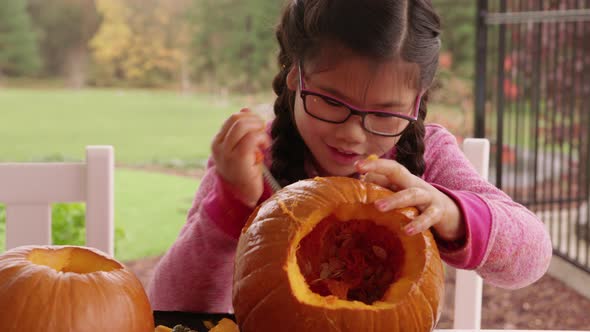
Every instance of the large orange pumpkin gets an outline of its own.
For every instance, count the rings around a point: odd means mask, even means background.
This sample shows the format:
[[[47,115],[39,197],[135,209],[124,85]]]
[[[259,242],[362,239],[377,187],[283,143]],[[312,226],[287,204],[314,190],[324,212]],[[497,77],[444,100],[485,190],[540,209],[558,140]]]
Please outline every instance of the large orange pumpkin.
[[[375,209],[373,204],[377,199],[391,195],[391,191],[370,183],[348,178],[328,177],[300,181],[285,188],[261,205],[252,215],[243,230],[237,248],[233,289],[233,304],[237,321],[242,332],[299,331],[359,331],[418,332],[431,331],[440,317],[444,288],[443,269],[437,247],[429,231],[413,236],[407,236],[401,228],[419,212],[413,207],[382,213]]]
[[[0,331],[33,331],[56,332],[72,331],[81,332],[115,331],[136,332],[154,332],[153,314],[146,294],[139,280],[120,263],[98,250],[85,247],[69,246],[23,246],[8,251],[0,256]]]

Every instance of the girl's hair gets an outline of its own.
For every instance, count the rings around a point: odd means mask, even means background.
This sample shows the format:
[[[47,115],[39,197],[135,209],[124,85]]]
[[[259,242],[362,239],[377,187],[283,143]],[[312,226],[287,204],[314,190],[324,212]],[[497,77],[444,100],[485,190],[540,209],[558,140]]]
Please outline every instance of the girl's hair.
[[[421,176],[425,171],[424,155],[424,122],[427,112],[428,87],[432,84],[438,63],[438,55],[440,47],[440,19],[432,7],[430,0],[292,0],[285,8],[275,34],[281,48],[278,57],[280,69],[273,82],[273,88],[277,96],[274,105],[275,118],[271,129],[273,162],[271,166],[271,171],[283,185],[305,178],[304,160],[310,153],[298,132],[293,116],[295,92],[288,89],[286,83],[287,74],[299,59],[315,54],[321,47],[332,40],[359,54],[380,60],[397,59],[418,65],[419,69],[418,88],[424,91],[419,110],[419,120],[410,124],[396,145],[396,160],[416,175]]]

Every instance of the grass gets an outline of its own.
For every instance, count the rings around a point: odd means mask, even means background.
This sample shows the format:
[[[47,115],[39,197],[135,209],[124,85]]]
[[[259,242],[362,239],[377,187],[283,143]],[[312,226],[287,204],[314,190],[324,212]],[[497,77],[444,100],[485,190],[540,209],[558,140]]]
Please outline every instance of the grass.
[[[164,253],[174,241],[186,219],[186,214],[192,203],[193,196],[199,184],[197,179],[136,170],[117,169],[115,175],[115,226],[124,229],[124,237],[116,243],[116,258],[122,261],[128,261],[146,257],[155,256]],[[4,251],[5,246],[4,235],[4,224],[0,224],[0,253]]]
[[[182,95],[169,91],[121,90],[88,90],[74,91],[54,89],[39,89],[12,88],[0,90],[0,161],[83,160],[86,145],[112,144],[115,149],[115,159],[118,165],[155,164],[173,165],[183,167],[196,167],[208,157],[211,139],[228,115],[239,110],[243,101],[238,98],[218,98],[208,95]],[[195,179],[118,168],[115,177],[116,194],[115,223],[124,230],[126,238],[117,245],[117,257],[123,261],[161,254],[167,249],[177,236],[199,182]]]
[[[197,179],[140,171],[117,169],[115,177],[115,224],[123,229],[125,233],[125,238],[117,243],[116,254],[117,258],[124,261],[158,255],[166,251],[176,238],[180,229],[185,222],[187,213],[199,183]]]
[[[114,145],[117,163],[134,164],[193,164],[202,162],[209,155],[209,142],[228,115],[239,110],[239,102],[206,95],[192,95],[184,96],[174,92],[135,90],[83,90],[79,91],[57,90],[3,89],[0,93],[0,136],[4,144],[0,144],[0,161],[20,161],[58,159],[83,159],[85,145]]]
[[[211,139],[228,115],[238,110],[244,105],[252,105],[252,101],[245,101],[243,97],[221,98],[209,95],[184,95],[171,91],[98,89],[74,91],[59,89],[12,88],[0,90],[0,161],[83,160],[85,145],[113,144],[115,151],[115,159],[118,165],[149,165],[154,164],[184,167],[198,167],[208,157]],[[124,230],[126,238],[117,245],[117,257],[123,261],[162,254],[176,237],[185,220],[186,213],[199,182],[195,179],[184,178],[163,174],[150,173],[119,168],[116,172],[115,184],[116,188],[115,223]],[[450,113],[445,108],[433,109],[432,114],[444,115]]]

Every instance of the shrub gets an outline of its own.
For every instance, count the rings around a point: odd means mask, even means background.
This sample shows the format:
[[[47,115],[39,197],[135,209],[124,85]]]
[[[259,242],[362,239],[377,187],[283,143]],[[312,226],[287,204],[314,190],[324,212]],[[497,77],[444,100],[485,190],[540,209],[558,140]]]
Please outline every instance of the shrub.
[[[85,204],[81,203],[59,203],[52,206],[52,243],[56,245],[85,245]],[[5,235],[6,213],[5,207],[0,205],[0,249],[5,247]],[[115,227],[115,243],[125,238],[124,230],[119,227]],[[115,244],[115,253],[117,246]]]

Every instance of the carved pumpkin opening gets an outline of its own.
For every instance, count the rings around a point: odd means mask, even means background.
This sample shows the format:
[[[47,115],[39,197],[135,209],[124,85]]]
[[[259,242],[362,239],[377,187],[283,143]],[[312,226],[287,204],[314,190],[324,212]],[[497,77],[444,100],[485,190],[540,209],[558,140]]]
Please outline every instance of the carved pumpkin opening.
[[[341,221],[332,215],[323,220],[308,234],[301,240],[297,254],[297,261],[300,269],[311,291],[322,296],[335,296],[342,300],[355,301],[360,301],[366,304],[370,304],[383,298],[390,285],[400,278],[404,257],[404,250],[400,240],[391,230],[370,220],[357,220]]]
[[[28,260],[34,264],[47,266],[59,272],[71,272],[81,274],[91,273],[101,271],[106,272],[123,268],[120,263],[97,254],[91,251],[73,247],[65,247],[67,248],[55,249],[50,248],[46,249],[33,249],[28,256]]]
[[[403,230],[405,226],[420,214],[416,208],[397,209],[383,213],[376,209],[374,202],[390,195],[391,191],[373,184],[345,177],[325,177],[298,181],[277,192],[273,197],[260,205],[242,231],[236,251],[232,296],[232,302],[241,332],[305,331],[370,331],[423,332],[432,331],[439,318],[444,290],[444,272],[436,244],[429,230],[409,237]],[[341,265],[350,266],[350,269],[336,269]]]

